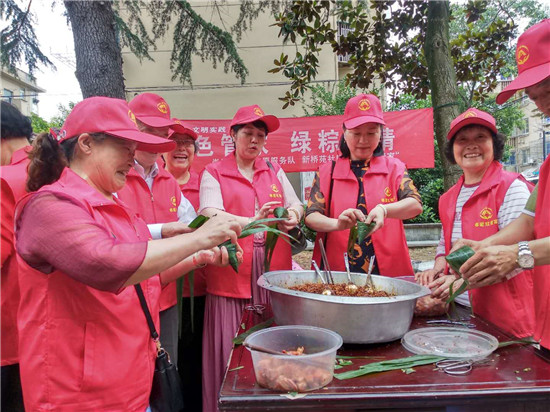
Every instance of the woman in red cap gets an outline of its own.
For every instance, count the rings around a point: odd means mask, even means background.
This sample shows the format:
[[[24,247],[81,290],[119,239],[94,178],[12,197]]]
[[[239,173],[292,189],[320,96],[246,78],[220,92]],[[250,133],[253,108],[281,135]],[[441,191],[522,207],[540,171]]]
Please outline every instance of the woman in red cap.
[[[344,270],[344,261],[343,257],[348,241],[349,229],[359,221],[368,223],[375,222],[375,231],[360,244],[355,244],[353,253],[349,256],[351,270],[355,272],[367,272],[371,256],[376,256],[373,273],[394,277],[413,274],[402,221],[416,216],[422,212],[422,207],[420,197],[402,162],[392,157],[384,156],[382,137],[382,131],[385,124],[379,99],[371,94],[361,94],[347,101],[344,116],[344,132],[340,141],[341,157],[335,162],[322,165],[314,180],[306,213],[306,224],[312,229],[318,232],[318,237],[324,240],[331,270]],[[314,252],[314,260],[320,264],[319,246],[317,240]]]
[[[202,340],[206,293],[206,280],[203,268],[198,268],[193,271],[192,281],[193,299],[191,299],[191,276],[186,276],[183,280],[181,315],[181,335],[178,347],[178,370],[182,379],[185,406],[191,410],[202,410]],[[164,154],[165,168],[176,179],[185,198],[190,201],[195,211],[199,210],[199,175],[191,169],[197,149],[197,135],[193,130],[185,126],[183,121],[176,119],[172,119],[175,123],[171,128],[169,138],[177,144],[176,148],[170,152]]]
[[[214,247],[228,238],[235,242],[241,228],[235,220],[214,218],[196,232],[160,240],[151,240],[146,224],[112,194],[124,187],[136,150],[166,151],[174,147],[171,141],[137,131],[133,115],[125,101],[104,97],[91,97],[77,104],[68,117],[59,134],[43,134],[37,138],[30,156],[28,191],[38,191],[22,199],[16,213],[16,246],[20,261],[19,273],[21,300],[18,315],[19,349],[24,402],[27,410],[73,411],[78,410],[145,411],[148,406],[157,348],[150,333],[138,294],[144,299],[158,331],[160,285],[172,280],[156,274],[175,265],[180,265],[182,274],[193,266],[191,255],[206,248],[212,263],[227,263],[227,253]]]
[[[200,213],[209,216],[216,214],[236,219],[243,227],[252,221],[266,218],[275,207],[283,206],[289,209],[289,219],[279,225],[279,229],[288,231],[297,225],[301,218],[302,206],[280,165],[268,163],[260,156],[264,147],[268,133],[275,131],[279,126],[279,120],[274,116],[265,114],[258,105],[240,107],[232,120],[230,133],[235,145],[235,151],[216,163],[208,165],[202,175],[200,189]],[[203,348],[203,410],[207,412],[217,410],[217,397],[232,346],[232,339],[238,329],[243,310],[248,305],[264,304],[268,302],[267,292],[256,285],[257,279],[263,272],[265,237],[262,233],[239,240],[244,252],[244,260],[237,275],[230,267],[222,269],[206,266],[207,292]],[[270,270],[291,270],[291,246],[279,240],[273,255]]]
[[[499,283],[511,271],[518,268],[527,269],[534,268],[533,281],[535,312],[534,338],[540,343],[540,354],[550,360],[550,171],[550,161],[548,157],[540,167],[539,183],[532,193],[522,214],[513,222],[502,230],[482,241],[461,239],[454,245],[453,250],[466,244],[472,246],[476,252],[460,269],[462,276],[468,280],[472,288]],[[507,101],[518,90],[523,90],[546,116],[550,116],[550,19],[545,19],[527,30],[519,37],[516,52],[518,75],[510,85],[497,96],[497,103],[501,104]]]
[[[471,107],[452,121],[444,153],[451,164],[459,164],[464,173],[457,183],[441,196],[439,203],[439,212],[442,225],[441,239],[436,254],[435,265],[433,269],[416,274],[417,280],[431,288],[434,297],[444,299],[449,296],[449,285],[456,279],[455,274],[447,274],[445,257],[449,252],[454,242],[463,237],[480,240],[485,238],[505,227],[521,214],[532,188],[519,174],[505,171],[500,163],[504,149],[505,137],[497,131],[495,119],[489,114]],[[474,312],[493,323],[508,333],[518,337],[527,337],[533,335],[534,311],[532,292],[532,272],[517,270],[508,274],[502,282],[489,286],[468,290]],[[460,278],[453,287],[458,288],[462,282]],[[458,303],[470,305],[467,299]]]

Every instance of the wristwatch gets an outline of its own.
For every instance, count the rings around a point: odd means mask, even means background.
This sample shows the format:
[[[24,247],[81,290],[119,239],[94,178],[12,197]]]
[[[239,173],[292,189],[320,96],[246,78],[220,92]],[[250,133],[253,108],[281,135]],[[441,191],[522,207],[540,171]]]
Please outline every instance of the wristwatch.
[[[518,248],[519,246],[517,261],[518,265],[523,269],[532,269],[534,266],[535,260],[534,262],[534,257],[528,245],[528,241],[523,241],[518,243]]]

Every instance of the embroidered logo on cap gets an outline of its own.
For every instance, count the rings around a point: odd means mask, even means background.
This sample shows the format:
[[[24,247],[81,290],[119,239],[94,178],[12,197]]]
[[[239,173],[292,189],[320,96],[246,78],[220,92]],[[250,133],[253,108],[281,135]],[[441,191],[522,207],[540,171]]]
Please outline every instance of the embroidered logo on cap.
[[[60,140],[65,138],[67,133],[65,129],[61,130],[57,135],[55,135],[56,140],[59,141],[60,141]]]
[[[254,109],[254,114],[255,114],[260,117],[264,115],[263,111],[258,107]]]
[[[131,110],[128,110],[128,116],[133,123],[137,126],[136,118],[134,114]]]
[[[518,65],[523,65],[529,58],[529,50],[527,46],[526,45],[522,45],[517,49],[516,54],[516,60]]]
[[[468,110],[470,111],[465,112],[463,116],[464,119],[472,117],[477,117],[477,113],[473,112],[475,111]]]
[[[491,208],[487,207],[486,207],[482,209],[480,213],[480,217],[485,220],[491,219],[493,216],[493,212]]]
[[[157,107],[160,112],[164,114],[167,114],[168,112],[168,107],[166,103],[167,102],[162,101],[161,102],[157,104]]]
[[[358,104],[358,108],[363,111],[366,111],[370,109],[371,105],[368,99],[365,98],[365,99],[360,100]]]

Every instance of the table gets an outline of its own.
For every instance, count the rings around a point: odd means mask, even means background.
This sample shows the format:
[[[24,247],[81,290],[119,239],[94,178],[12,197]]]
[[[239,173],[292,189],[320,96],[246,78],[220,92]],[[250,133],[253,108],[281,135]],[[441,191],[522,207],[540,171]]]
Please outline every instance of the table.
[[[256,383],[250,352],[241,346],[234,347],[220,392],[219,405],[221,411],[309,411],[322,409],[329,411],[360,411],[385,410],[402,411],[406,410],[464,412],[492,411],[509,412],[523,411],[536,412],[550,411],[550,362],[538,356],[534,347],[527,345],[513,345],[500,348],[489,357],[490,363],[486,366],[476,366],[468,376],[451,376],[435,369],[434,365],[427,365],[414,368],[415,372],[407,374],[400,370],[386,372],[345,380],[334,379],[326,388],[307,393],[306,397],[289,399],[276,392],[261,387]],[[346,344],[338,351],[338,355],[357,356],[382,356],[389,359],[411,356],[398,341],[382,344],[360,345]],[[269,306],[265,311],[245,310],[241,327],[243,331],[272,317]],[[470,321],[478,330],[490,333],[501,342],[513,340],[493,325],[478,317],[472,317]],[[367,359],[353,359],[353,364],[337,371],[341,372],[374,361]],[[410,329],[428,326],[425,321],[432,318],[414,318]],[[470,315],[463,308],[454,314],[461,317]]]

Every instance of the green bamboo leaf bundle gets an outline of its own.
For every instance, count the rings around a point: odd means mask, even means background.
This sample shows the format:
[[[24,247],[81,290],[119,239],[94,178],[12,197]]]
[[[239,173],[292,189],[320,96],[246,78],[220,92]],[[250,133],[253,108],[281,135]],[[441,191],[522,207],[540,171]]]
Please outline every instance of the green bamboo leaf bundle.
[[[446,256],[445,258],[449,265],[456,273],[460,273],[460,267],[470,258],[475,254],[474,250],[468,246],[463,246],[452,253]]]
[[[276,224],[276,223],[287,220],[283,217],[275,217],[256,220],[246,225],[242,230],[239,239],[262,232],[267,232],[270,237],[269,243],[273,243],[273,250],[278,237],[282,235],[284,240],[290,243],[290,240],[297,240],[285,232],[283,232],[268,224]],[[237,247],[228,240],[219,245],[219,247],[225,246],[228,252],[229,259],[229,263],[236,273],[238,273],[239,262],[236,255]],[[200,228],[209,218],[205,216],[199,215],[188,226],[191,228]],[[271,250],[270,254],[271,258],[273,253]]]
[[[468,246],[463,246],[452,253],[446,256],[445,258],[449,265],[456,273],[460,274],[460,267],[470,258],[475,254],[474,250]],[[450,284],[449,289],[449,297],[446,301],[446,303],[450,303],[454,305],[454,300],[467,289],[469,283],[466,279],[462,278],[463,282],[456,290],[454,290],[455,282],[459,280],[458,278]]]
[[[270,266],[272,259],[275,247],[277,243],[279,236],[278,234],[272,231],[268,231],[266,235],[265,244],[264,270],[266,272],[270,271]],[[278,207],[274,209],[273,214],[275,218],[287,220],[289,216],[289,213],[287,209],[283,207]],[[275,225],[270,225],[271,229],[276,229]]]
[[[348,238],[347,253],[351,256],[355,244],[361,244],[373,231],[376,224],[374,221],[368,224],[360,221],[357,221],[356,225],[351,228],[349,234]]]
[[[360,366],[359,369],[334,374],[334,377],[340,380],[349,379],[362,376],[369,374],[402,369],[409,369],[418,366],[432,364],[444,359],[444,357],[429,355],[416,355],[408,357],[371,363],[366,365]]]

